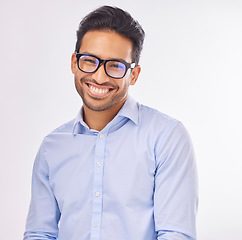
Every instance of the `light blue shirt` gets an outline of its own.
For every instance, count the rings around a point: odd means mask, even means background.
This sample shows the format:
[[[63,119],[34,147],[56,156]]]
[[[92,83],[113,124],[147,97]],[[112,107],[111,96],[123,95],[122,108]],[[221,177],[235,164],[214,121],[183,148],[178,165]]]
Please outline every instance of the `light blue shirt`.
[[[34,163],[32,183],[32,197],[24,236],[24,240],[44,240],[48,239],[71,240],[196,240],[195,220],[197,208],[197,179],[196,166],[191,141],[186,131],[180,122],[153,109],[140,104],[129,97],[126,102],[113,120],[100,132],[90,129],[83,120],[81,110],[75,120],[63,125],[44,138]]]

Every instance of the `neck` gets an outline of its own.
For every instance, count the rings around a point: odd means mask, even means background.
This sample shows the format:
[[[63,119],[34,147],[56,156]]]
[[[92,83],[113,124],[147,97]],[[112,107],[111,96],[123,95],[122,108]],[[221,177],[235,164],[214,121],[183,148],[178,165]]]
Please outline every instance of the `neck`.
[[[108,109],[103,111],[95,111],[88,108],[87,108],[85,104],[83,105],[84,113],[83,117],[84,121],[89,127],[91,129],[98,130],[96,131],[101,131],[117,114],[125,102],[126,100],[125,98],[123,101]]]

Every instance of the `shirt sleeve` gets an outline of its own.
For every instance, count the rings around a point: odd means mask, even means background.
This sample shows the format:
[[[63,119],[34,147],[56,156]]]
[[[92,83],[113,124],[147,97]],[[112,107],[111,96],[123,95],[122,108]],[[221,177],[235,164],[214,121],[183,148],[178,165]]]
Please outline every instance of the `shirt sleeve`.
[[[54,195],[49,182],[48,166],[44,158],[44,149],[43,142],[36,157],[34,164],[32,176],[32,184],[31,201],[28,215],[26,225],[26,230],[24,234],[24,240],[53,240],[57,239],[58,233],[58,222],[60,217],[60,213],[57,202]]]
[[[188,134],[182,124],[179,121],[175,126],[171,127],[164,136],[160,137],[156,145],[155,151],[156,157],[156,164],[154,200],[154,210],[155,226],[157,233],[157,240],[196,240],[196,215],[198,200],[198,189],[197,172],[194,154],[192,144]]]

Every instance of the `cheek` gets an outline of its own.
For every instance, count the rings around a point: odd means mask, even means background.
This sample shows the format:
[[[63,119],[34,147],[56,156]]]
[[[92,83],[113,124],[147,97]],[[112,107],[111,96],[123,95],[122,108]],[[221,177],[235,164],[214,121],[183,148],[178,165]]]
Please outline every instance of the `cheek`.
[[[78,75],[75,74],[74,77],[75,86],[78,87],[76,86],[80,85],[80,77],[79,79]]]
[[[120,89],[124,89],[129,87],[130,83],[130,77],[126,77],[124,78],[123,78],[121,82],[118,83]]]
[[[86,74],[82,72],[77,70],[75,73],[74,78],[76,83],[80,85],[81,83],[81,79],[86,76]]]
[[[74,77],[74,81],[75,87],[78,92],[80,91],[80,81],[78,79],[76,75]]]
[[[79,74],[75,74],[74,77],[74,83],[77,90],[80,91],[83,87],[82,80],[81,82],[82,76]]]

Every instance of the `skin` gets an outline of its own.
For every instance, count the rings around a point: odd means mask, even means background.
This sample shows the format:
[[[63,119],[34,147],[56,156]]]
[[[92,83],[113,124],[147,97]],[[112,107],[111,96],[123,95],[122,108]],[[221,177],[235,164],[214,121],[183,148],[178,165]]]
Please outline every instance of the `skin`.
[[[79,70],[77,66],[77,60],[75,54],[72,54],[71,63],[71,69],[74,76],[76,89],[83,101],[84,116],[84,120],[89,127],[89,128],[101,131],[115,116],[121,108],[127,99],[129,86],[135,84],[138,78],[141,69],[140,66],[136,66],[133,70],[129,69],[126,74],[122,79],[114,79],[106,75],[103,64],[95,73],[85,73]],[[129,39],[124,37],[113,31],[96,30],[87,32],[83,37],[79,53],[86,53],[94,55],[102,59],[121,59],[129,63],[132,63],[132,43]]]

